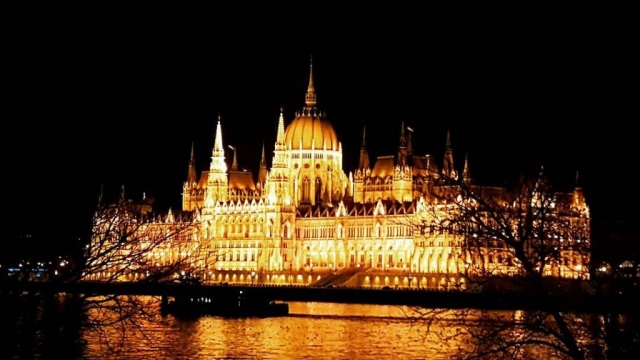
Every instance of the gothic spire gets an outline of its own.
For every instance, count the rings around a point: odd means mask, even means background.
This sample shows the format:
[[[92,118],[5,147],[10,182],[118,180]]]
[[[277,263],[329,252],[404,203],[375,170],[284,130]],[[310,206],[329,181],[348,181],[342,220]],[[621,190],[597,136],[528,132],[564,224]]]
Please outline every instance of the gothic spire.
[[[187,183],[191,184],[196,182],[196,172],[195,165],[194,146],[194,142],[192,142],[191,147],[191,151],[188,169]]]
[[[469,167],[468,158],[468,154],[465,154],[465,158],[463,171],[462,175],[463,177],[463,181],[468,184],[469,182],[470,184],[471,179]]]
[[[283,109],[284,108],[280,107],[280,111],[278,125],[276,142],[276,146],[278,149],[278,146],[283,147],[285,146],[285,133],[284,120]]]
[[[238,170],[237,155],[237,153],[236,148],[230,145],[229,144],[229,148],[232,149],[233,153],[233,158],[232,163],[231,170]]]
[[[222,140],[221,121],[221,117],[219,112],[218,117],[218,119],[216,129],[214,146],[213,153],[214,151],[214,156],[224,156],[224,149]]]
[[[445,151],[442,170],[444,175],[455,180],[457,176],[454,165],[453,153],[452,149],[450,131],[451,130],[447,129],[446,142],[445,147]]]
[[[305,98],[305,102],[308,108],[312,108],[315,106],[317,101],[316,96],[315,90],[313,82],[313,67],[312,58],[311,56],[310,63],[310,67],[309,82],[307,92]]]
[[[265,151],[264,142],[263,142],[261,159],[260,163],[260,167],[258,175],[258,184],[262,187],[263,187],[266,181],[267,177],[267,167],[265,155]]]
[[[370,167],[369,158],[368,153],[366,149],[366,127],[367,126],[363,127],[363,134],[361,147],[360,154],[359,165],[359,169],[366,169]]]
[[[406,147],[406,142],[405,129],[405,125],[403,120],[401,123],[401,129],[399,145],[401,147]]]
[[[401,166],[405,166],[407,162],[407,147],[406,149],[407,142],[406,144],[405,128],[404,121],[402,121],[401,124],[401,130],[399,143],[398,158],[398,165]]]
[[[210,176],[212,172],[226,173],[227,169],[227,166],[225,162],[225,156],[223,144],[222,140],[221,119],[220,113],[218,116],[214,145],[211,158],[210,171]]]

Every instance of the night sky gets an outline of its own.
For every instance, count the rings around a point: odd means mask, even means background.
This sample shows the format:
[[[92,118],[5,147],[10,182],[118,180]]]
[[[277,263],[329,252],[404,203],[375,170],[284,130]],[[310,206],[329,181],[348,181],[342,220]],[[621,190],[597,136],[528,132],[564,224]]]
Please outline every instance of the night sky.
[[[270,161],[280,105],[284,108],[286,125],[303,106],[311,55],[319,108],[326,111],[343,145],[345,170],[352,170],[357,163],[362,129],[366,125],[369,156],[396,154],[401,121],[414,129],[415,152],[442,157],[448,128],[459,167],[467,153],[474,179],[493,183],[544,166],[559,186],[571,186],[577,170],[595,217],[629,217],[624,200],[639,199],[635,188],[637,141],[633,122],[637,122],[637,41],[623,9],[588,8],[552,9],[459,8],[444,12],[423,8],[418,3],[363,2],[361,6],[325,5],[314,2],[246,2],[173,2],[115,6],[106,2],[76,7],[20,8],[8,13],[11,22],[3,41],[4,132],[6,215],[13,235],[33,231],[42,243],[62,243],[83,233],[102,184],[107,194],[117,195],[122,184],[130,197],[155,196],[159,209],[180,208],[180,194],[193,141],[199,171],[208,166],[217,115],[222,115],[223,142],[237,147],[240,168],[256,169],[263,141]]]

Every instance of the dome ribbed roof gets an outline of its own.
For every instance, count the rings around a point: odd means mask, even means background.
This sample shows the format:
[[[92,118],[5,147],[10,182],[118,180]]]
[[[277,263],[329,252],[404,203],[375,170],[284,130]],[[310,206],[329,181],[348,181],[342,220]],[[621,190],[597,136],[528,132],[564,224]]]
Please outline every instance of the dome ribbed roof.
[[[306,109],[301,113],[287,126],[285,133],[285,144],[287,148],[298,149],[302,147],[303,150],[309,150],[313,148],[319,150],[323,149],[326,145],[326,150],[332,150],[337,151],[339,147],[337,135],[333,127],[318,111]]]

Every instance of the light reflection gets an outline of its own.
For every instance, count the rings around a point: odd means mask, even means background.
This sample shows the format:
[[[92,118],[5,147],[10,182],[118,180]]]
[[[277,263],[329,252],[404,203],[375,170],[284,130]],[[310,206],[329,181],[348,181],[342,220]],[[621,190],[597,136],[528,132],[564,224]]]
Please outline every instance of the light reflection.
[[[417,309],[405,306],[391,306],[303,302],[289,302],[290,316],[269,318],[250,318],[228,319],[217,317],[203,317],[189,320],[159,316],[158,299],[144,303],[149,316],[133,316],[134,322],[124,324],[125,334],[119,324],[101,332],[85,332],[84,339],[87,343],[84,359],[101,359],[113,349],[117,349],[117,358],[125,360],[148,357],[159,360],[180,358],[197,359],[226,358],[293,359],[348,359],[413,358],[448,359],[482,349],[486,344],[478,343],[478,335],[501,328],[506,322],[526,322],[536,318],[537,313],[517,311],[487,311],[467,310]],[[507,328],[502,329],[505,339],[515,339],[527,334],[520,328]],[[523,357],[538,355],[542,358],[547,358],[541,349],[530,348],[517,351]],[[96,316],[110,316],[109,312],[92,314]],[[121,346],[114,347],[119,341]]]

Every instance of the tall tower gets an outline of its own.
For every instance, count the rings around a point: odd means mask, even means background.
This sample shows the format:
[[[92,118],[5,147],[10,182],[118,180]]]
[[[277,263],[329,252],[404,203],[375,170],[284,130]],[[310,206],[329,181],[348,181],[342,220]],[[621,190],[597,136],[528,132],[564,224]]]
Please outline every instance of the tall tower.
[[[403,166],[407,165],[407,138],[405,134],[405,128],[404,121],[402,121],[401,126],[398,154],[397,160],[397,164],[402,167]]]
[[[279,117],[277,134],[271,171],[269,173],[268,183],[266,188],[267,198],[266,200],[268,204],[282,204],[289,205],[293,203],[292,195],[292,187],[290,183],[290,170],[288,166],[290,158],[286,150],[285,141],[284,118],[283,110],[281,107]]]
[[[413,200],[412,168],[409,162],[408,147],[408,142],[405,130],[404,120],[401,124],[401,128],[397,163],[393,174],[392,195],[395,200],[402,202],[409,202]]]
[[[225,160],[224,149],[222,140],[221,121],[220,115],[218,115],[218,119],[216,129],[214,145],[212,152],[210,167],[208,175],[206,192],[204,206],[206,210],[212,209],[218,201],[222,201],[223,202],[227,200],[228,188],[227,166]]]
[[[192,192],[195,191],[197,184],[197,180],[195,160],[194,151],[194,145],[192,141],[191,151],[188,168],[187,178],[183,185],[182,200],[182,209],[188,211],[193,210],[195,205]]]
[[[368,153],[366,146],[366,125],[363,129],[362,143],[361,144],[360,153],[359,164],[358,169],[364,170],[370,168],[370,161]]]
[[[263,142],[261,155],[260,166],[258,176],[258,185],[262,192],[264,190],[267,179],[267,167],[265,153],[265,147]]]

